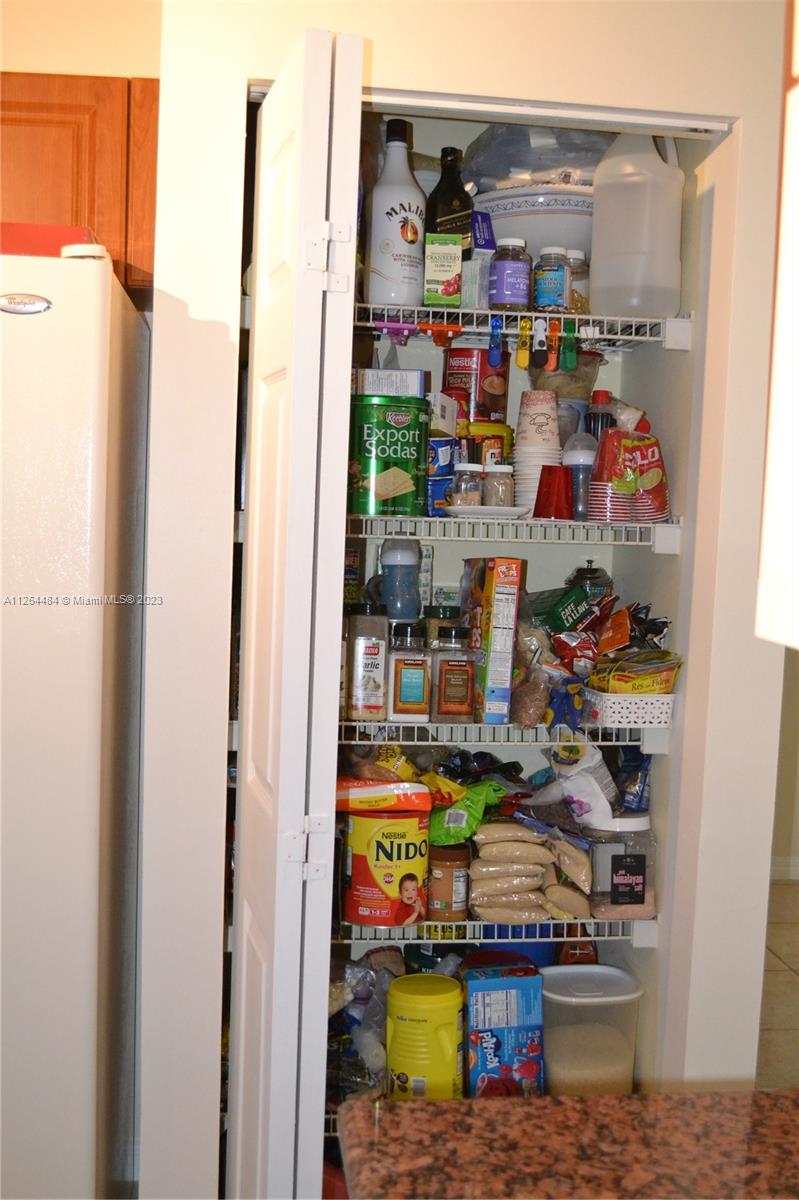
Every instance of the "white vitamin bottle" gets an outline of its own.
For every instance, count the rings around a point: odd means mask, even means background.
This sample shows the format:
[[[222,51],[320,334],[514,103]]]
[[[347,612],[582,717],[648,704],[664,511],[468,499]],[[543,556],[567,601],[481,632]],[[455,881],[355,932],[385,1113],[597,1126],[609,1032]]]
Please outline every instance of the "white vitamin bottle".
[[[424,221],[426,198],[410,169],[408,158],[408,123],[403,120],[392,119],[387,122],[386,156],[383,170],[371,194],[366,250],[365,297],[367,303],[375,305],[394,304],[412,307],[422,305],[424,277]]]

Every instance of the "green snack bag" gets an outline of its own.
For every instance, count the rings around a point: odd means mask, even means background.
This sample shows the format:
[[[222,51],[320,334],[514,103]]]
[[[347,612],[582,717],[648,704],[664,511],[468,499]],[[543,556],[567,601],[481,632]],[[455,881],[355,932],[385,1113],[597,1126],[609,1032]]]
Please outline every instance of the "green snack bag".
[[[580,584],[567,588],[554,589],[528,594],[527,603],[535,623],[543,626],[550,635],[571,630],[578,626],[591,612],[590,600]]]
[[[497,804],[506,791],[501,785],[493,781],[484,781],[467,788],[466,795],[459,801],[448,808],[435,808],[430,814],[429,839],[430,845],[443,846],[462,843],[472,837],[482,822],[486,805]]]
[[[508,793],[508,788],[496,780],[486,780],[478,784],[474,785],[474,790],[483,793],[486,806],[496,806]]]

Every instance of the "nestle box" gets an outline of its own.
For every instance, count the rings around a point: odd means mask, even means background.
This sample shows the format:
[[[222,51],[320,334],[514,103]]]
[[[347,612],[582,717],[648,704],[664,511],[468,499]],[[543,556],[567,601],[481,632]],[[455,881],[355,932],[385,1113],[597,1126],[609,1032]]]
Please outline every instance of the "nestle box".
[[[421,398],[425,397],[425,371],[412,369],[389,369],[353,368],[351,375],[351,391],[353,395],[374,395],[392,397],[407,396]]]
[[[543,1094],[544,1084],[542,975],[531,965],[477,968],[466,971],[464,977],[468,1058],[467,1092],[470,1097],[505,1095],[531,1096]]]
[[[515,635],[520,590],[524,583],[526,564],[524,560],[505,558],[465,559],[461,587],[461,609],[470,630],[470,648],[478,652],[475,667],[475,719],[478,723],[495,724],[509,724]]]

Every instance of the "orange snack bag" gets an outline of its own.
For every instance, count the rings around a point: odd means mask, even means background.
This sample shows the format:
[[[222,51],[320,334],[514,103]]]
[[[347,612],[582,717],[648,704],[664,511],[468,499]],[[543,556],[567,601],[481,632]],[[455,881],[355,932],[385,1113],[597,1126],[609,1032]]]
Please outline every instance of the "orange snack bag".
[[[336,810],[342,812],[373,812],[377,813],[400,812],[430,812],[432,805],[432,797],[430,788],[421,783],[405,781],[392,782],[364,780],[341,775],[337,778],[336,793]]]
[[[631,633],[630,613],[628,608],[623,608],[613,612],[601,629],[599,637],[598,652],[599,656],[607,654],[614,650],[621,649],[629,644]]]

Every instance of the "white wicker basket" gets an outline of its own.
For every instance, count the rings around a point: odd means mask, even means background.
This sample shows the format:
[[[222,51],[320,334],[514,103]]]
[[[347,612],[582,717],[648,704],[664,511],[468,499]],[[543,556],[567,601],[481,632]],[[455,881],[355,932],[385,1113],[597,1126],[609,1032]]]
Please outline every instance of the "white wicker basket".
[[[583,688],[584,699],[581,722],[582,726],[621,727],[641,728],[646,727],[667,727],[671,726],[674,695],[639,695],[601,693],[592,689]]]

